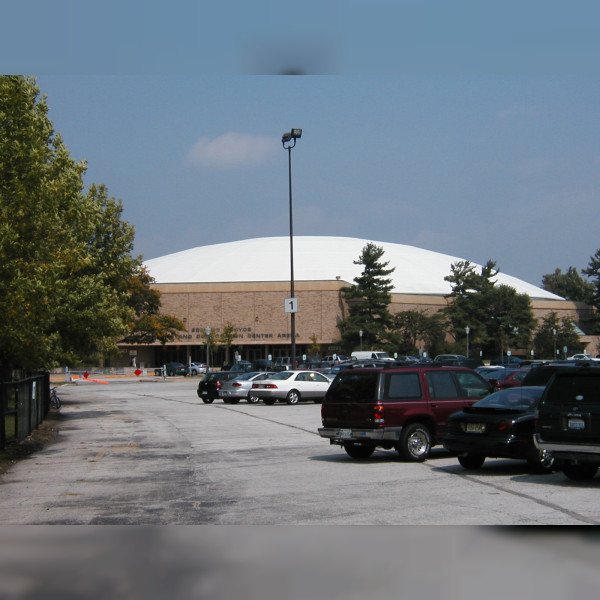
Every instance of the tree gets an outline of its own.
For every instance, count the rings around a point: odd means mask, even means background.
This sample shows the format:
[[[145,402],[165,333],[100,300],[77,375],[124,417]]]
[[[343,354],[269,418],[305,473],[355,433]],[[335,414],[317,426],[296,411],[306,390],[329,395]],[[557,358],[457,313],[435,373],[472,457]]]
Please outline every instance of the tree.
[[[567,347],[569,353],[577,353],[582,351],[583,347],[580,341],[579,336],[571,320],[566,317],[559,318],[557,312],[551,312],[542,319],[542,322],[535,335],[533,344],[536,356],[542,359],[557,359],[557,353],[561,355],[564,347]]]
[[[223,346],[225,349],[225,364],[229,364],[230,356],[230,350],[236,337],[236,326],[231,322],[229,321],[225,323],[223,328],[218,338],[215,338],[216,343]]]
[[[150,287],[154,280],[150,275],[146,268],[142,266],[130,277],[126,285],[126,290],[128,297],[128,304],[133,310],[135,314],[129,325],[129,332],[120,342],[131,344],[150,344],[158,340],[164,346],[167,342],[175,340],[179,333],[185,330],[185,324],[174,316],[160,313],[161,303],[159,291]]]
[[[505,285],[497,285],[493,279],[499,272],[494,261],[489,260],[481,269],[481,273],[477,273],[475,267],[468,261],[458,261],[451,266],[451,274],[444,278],[452,284],[452,293],[445,297],[450,301],[444,311],[450,321],[452,334],[457,342],[465,342],[466,351],[466,326],[470,328],[469,339],[471,348],[478,348],[488,355],[492,353],[498,355],[510,347],[526,348],[530,343],[531,336],[536,324],[531,307],[531,300],[527,294],[519,294],[512,287]]]
[[[348,305],[348,316],[338,324],[342,337],[342,344],[347,351],[351,351],[359,347],[360,341],[359,331],[363,331],[362,341],[369,347],[374,348],[385,343],[388,330],[392,323],[392,317],[388,309],[391,299],[390,293],[393,288],[391,281],[388,277],[396,268],[386,269],[389,263],[380,261],[385,251],[370,241],[363,249],[358,259],[352,262],[365,266],[361,274],[354,279],[355,285],[342,288],[341,292]]]
[[[570,266],[565,274],[558,267],[553,273],[544,275],[542,279],[542,287],[546,290],[558,295],[568,300],[582,302],[592,305],[594,296],[594,285],[583,278],[576,268]]]
[[[134,229],[122,220],[122,203],[108,196],[105,186],[93,186],[85,193],[83,183],[86,163],[72,160],[60,134],[55,134],[47,115],[48,107],[33,78],[18,76],[0,76],[0,313],[4,319],[0,331],[0,366],[6,371],[15,368],[30,370],[63,364],[70,365],[97,357],[98,353],[116,348],[116,342],[129,332],[135,312],[131,302],[130,283],[141,268],[141,257],[132,255]]]
[[[594,313],[590,319],[586,321],[587,333],[592,334],[600,334],[600,248],[590,259],[587,268],[582,270],[583,274],[587,275],[591,279],[591,283],[593,287],[593,293],[591,297],[590,303],[595,309]]]
[[[446,334],[446,324],[445,317],[441,312],[429,316],[424,310],[410,310],[396,313],[393,318],[393,331],[389,333],[389,344],[392,350],[404,355],[418,355],[417,343],[420,339],[424,342],[426,350],[430,356],[440,353],[443,346]]]

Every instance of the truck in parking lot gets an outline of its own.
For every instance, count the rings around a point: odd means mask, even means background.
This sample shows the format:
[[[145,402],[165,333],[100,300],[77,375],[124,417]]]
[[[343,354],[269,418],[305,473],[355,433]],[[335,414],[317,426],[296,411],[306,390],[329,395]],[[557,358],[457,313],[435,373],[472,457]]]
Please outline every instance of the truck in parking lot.
[[[340,371],[335,378],[325,396],[321,409],[322,427],[318,429],[319,435],[329,440],[331,445],[340,445],[352,458],[368,458],[378,447],[384,449],[395,449],[406,461],[424,461],[428,456],[433,445],[440,444],[447,427],[449,415],[471,405],[491,392],[491,385],[471,369],[459,367],[417,366],[349,369]]]
[[[559,366],[552,370],[550,378],[540,401],[538,420],[534,437],[537,448],[550,452],[554,458],[556,467],[562,470],[567,477],[574,480],[592,479],[600,466],[600,367],[590,364],[585,364],[580,366]]]

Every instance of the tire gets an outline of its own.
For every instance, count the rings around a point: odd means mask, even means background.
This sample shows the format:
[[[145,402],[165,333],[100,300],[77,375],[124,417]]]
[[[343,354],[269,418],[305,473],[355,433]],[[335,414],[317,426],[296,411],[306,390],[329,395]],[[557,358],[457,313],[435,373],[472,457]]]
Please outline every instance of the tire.
[[[584,463],[575,465],[569,464],[564,465],[563,470],[564,474],[570,479],[576,481],[580,481],[592,479],[595,475],[598,469],[598,465],[589,463]]]
[[[238,404],[240,400],[238,399],[240,398],[233,398],[235,399],[230,399],[230,404]]]
[[[402,429],[401,437],[396,448],[401,457],[405,460],[411,462],[422,462],[427,458],[431,450],[432,442],[432,437],[428,428],[424,425],[420,423],[411,423]]]
[[[375,446],[371,444],[357,444],[350,442],[344,443],[344,448],[347,454],[351,457],[357,459],[365,459],[370,457],[373,453],[375,449]]]
[[[264,399],[264,402],[265,404],[270,406],[275,404],[275,399]]]
[[[251,404],[255,404],[259,402],[260,400],[261,399],[256,396],[249,394],[247,398],[247,402]]]
[[[299,403],[300,399],[300,393],[296,390],[290,390],[286,396],[286,400],[287,404],[291,405],[295,405]]]
[[[474,454],[468,454],[464,456],[458,456],[457,458],[460,464],[466,469],[470,470],[474,470],[478,469],[482,466],[484,462],[486,457],[482,455]]]
[[[528,463],[532,471],[536,473],[551,473],[554,469],[555,460],[549,452],[545,450],[540,450],[536,456],[528,460]]]
[[[213,403],[214,399],[208,398],[204,398],[202,399],[204,403],[208,403],[209,404]]]

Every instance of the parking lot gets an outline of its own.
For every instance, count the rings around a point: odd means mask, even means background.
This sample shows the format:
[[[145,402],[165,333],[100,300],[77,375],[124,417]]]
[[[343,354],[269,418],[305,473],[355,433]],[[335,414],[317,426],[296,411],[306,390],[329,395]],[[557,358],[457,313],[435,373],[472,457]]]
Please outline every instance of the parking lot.
[[[479,472],[466,472],[451,455],[438,446],[425,463],[403,463],[395,451],[379,451],[367,460],[351,460],[340,447],[331,446],[316,433],[321,421],[319,404],[285,405],[202,403],[195,394],[198,378],[112,380],[108,385],[86,382],[60,388],[63,403],[58,420],[58,440],[15,466],[1,478],[0,522],[4,524],[186,524],[467,525],[587,525],[600,523],[597,499],[600,477],[580,484],[567,479],[559,471],[545,476],[530,473],[525,462],[489,459]]]

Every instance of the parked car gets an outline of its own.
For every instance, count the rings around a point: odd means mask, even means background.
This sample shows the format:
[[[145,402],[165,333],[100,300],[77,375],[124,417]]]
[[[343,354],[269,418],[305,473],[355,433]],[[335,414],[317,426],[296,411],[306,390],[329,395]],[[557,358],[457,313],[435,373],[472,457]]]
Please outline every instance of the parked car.
[[[231,364],[224,364],[221,371],[242,372],[250,372],[256,370],[253,365],[250,361],[241,360]]]
[[[253,404],[259,402],[260,398],[253,393],[252,386],[253,382],[265,380],[276,373],[260,371],[258,372],[250,372],[239,374],[234,378],[223,382],[219,390],[219,397],[222,398],[224,403],[231,404],[237,404],[241,399],[245,399],[249,403]]]
[[[252,361],[253,371],[275,371],[275,365],[274,361],[267,359],[257,359]]]
[[[479,469],[487,457],[506,458],[527,460],[531,468],[537,472],[550,472],[553,468],[554,460],[549,452],[537,448],[534,441],[535,421],[537,417],[539,401],[545,388],[541,386],[504,389],[496,392],[450,416],[450,428],[442,441],[445,448],[457,454],[458,461],[465,469]]]
[[[186,376],[189,374],[189,370],[188,366],[184,365],[183,363],[177,362],[169,362],[165,364],[165,371],[167,376],[181,375]]]
[[[339,372],[325,396],[321,410],[322,426],[318,431],[320,436],[329,440],[330,444],[342,446],[348,455],[354,458],[368,458],[376,448],[395,449],[406,461],[424,461],[434,445],[440,444],[450,415],[486,396],[492,391],[490,385],[479,375],[472,370],[460,367],[440,367],[432,362],[432,366],[413,366],[382,368],[347,369]]]
[[[198,375],[201,373],[205,373],[207,370],[207,365],[204,363],[196,362],[192,362],[189,369],[191,375]]]
[[[240,372],[224,371],[219,372],[206,373],[200,381],[197,390],[197,395],[205,403],[212,403],[216,399],[220,397],[219,392],[224,382],[234,378],[240,375]]]
[[[284,401],[292,405],[298,404],[302,400],[313,400],[318,403],[325,395],[331,383],[329,379],[320,373],[307,370],[292,370],[277,372],[269,378],[262,381],[254,382],[252,386],[252,392],[267,404],[272,406],[277,401]]]
[[[464,359],[468,358],[464,355],[458,354],[441,354],[436,356],[435,355],[434,361],[437,362],[444,362],[442,361],[453,360]]]
[[[524,379],[528,373],[530,369],[512,369],[507,368],[496,371],[491,377],[485,377],[494,387],[496,390],[500,390],[508,388],[521,386]]]
[[[355,351],[351,353],[351,360],[384,360],[393,361],[394,359],[387,354],[389,353],[382,351]]]
[[[600,465],[600,368],[591,362],[573,367],[560,366],[554,369],[540,401],[539,414],[535,437],[535,443],[539,449],[550,452],[555,460],[557,468],[561,469],[567,477],[573,480],[584,480],[593,478]]]
[[[512,356],[503,356],[496,358],[490,360],[490,365],[498,365],[513,366],[519,367],[522,361],[522,359],[518,357],[510,355]]]

